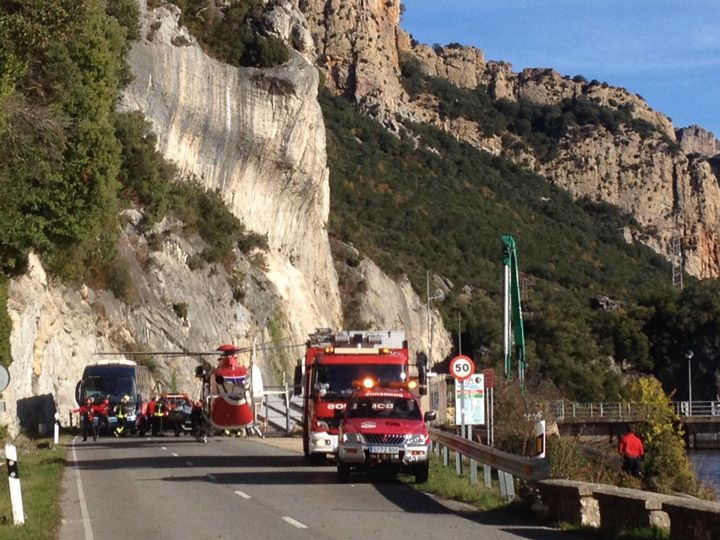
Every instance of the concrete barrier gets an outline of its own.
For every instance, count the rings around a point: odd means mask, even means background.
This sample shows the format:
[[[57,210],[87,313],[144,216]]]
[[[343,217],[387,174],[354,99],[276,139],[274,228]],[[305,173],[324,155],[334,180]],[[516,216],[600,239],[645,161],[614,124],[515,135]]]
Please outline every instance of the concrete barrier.
[[[545,480],[537,483],[543,503],[547,507],[548,515],[553,521],[560,521],[594,527],[600,527],[600,512],[598,502],[593,496],[594,490],[599,485],[569,480]]]
[[[594,490],[594,496],[598,500],[600,511],[600,524],[602,528],[612,529],[653,527],[670,528],[670,520],[668,515],[662,508],[663,503],[669,496],[633,489],[602,485]]]
[[[540,481],[536,484],[548,516],[551,520],[606,529],[625,529],[651,526],[669,529],[671,540],[720,540],[720,503],[705,501],[688,497],[672,496],[632,489],[592,483],[556,479]]]
[[[720,540],[720,503],[673,497],[662,503],[663,510],[668,514],[670,521],[670,540],[684,540],[688,539],[699,540]]]

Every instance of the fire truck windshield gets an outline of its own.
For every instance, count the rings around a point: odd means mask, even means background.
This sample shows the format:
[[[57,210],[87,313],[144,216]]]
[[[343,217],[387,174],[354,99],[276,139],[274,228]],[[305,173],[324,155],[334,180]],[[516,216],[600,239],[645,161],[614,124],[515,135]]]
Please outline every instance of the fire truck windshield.
[[[406,375],[403,364],[321,364],[315,371],[314,387],[318,384],[327,385],[325,395],[331,397],[349,397],[354,390],[353,383],[368,376],[378,381],[380,386],[387,385],[394,382],[405,381]]]
[[[348,406],[346,416],[348,418],[387,418],[398,419],[421,420],[420,412],[415,400],[401,397],[363,397],[352,401]]]

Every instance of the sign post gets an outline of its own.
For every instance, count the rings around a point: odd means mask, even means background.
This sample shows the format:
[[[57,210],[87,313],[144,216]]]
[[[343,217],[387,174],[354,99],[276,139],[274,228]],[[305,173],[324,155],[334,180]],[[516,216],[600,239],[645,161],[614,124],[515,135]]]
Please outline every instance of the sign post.
[[[474,362],[468,357],[464,355],[458,355],[451,360],[449,366],[450,373],[456,380],[456,424],[459,415],[461,430],[461,436],[466,437],[465,425],[466,421],[465,416],[465,387],[464,382],[474,373],[475,367]],[[456,471],[459,476],[462,471],[462,464],[459,452],[456,456]],[[458,384],[459,386],[460,401],[458,410],[457,400],[458,392]]]
[[[19,477],[19,470],[17,456],[17,451],[15,446],[8,443],[5,446],[5,454],[7,463],[9,487],[14,525],[23,525],[25,521],[21,489]]]

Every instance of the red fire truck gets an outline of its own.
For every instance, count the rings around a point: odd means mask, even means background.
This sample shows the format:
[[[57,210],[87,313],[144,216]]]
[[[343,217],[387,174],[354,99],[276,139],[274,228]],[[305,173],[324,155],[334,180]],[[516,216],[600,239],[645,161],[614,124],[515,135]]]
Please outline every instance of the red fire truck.
[[[356,388],[354,383],[367,377],[371,378],[379,385],[384,386],[393,383],[420,383],[418,390],[423,394],[426,367],[421,360],[418,364],[418,380],[410,381],[408,345],[403,331],[346,331],[334,332],[328,329],[320,329],[308,339],[304,361],[295,370],[295,390],[297,394],[303,391],[303,448],[306,459],[313,461],[322,461],[330,454],[336,454],[338,445],[338,428],[348,402]]]

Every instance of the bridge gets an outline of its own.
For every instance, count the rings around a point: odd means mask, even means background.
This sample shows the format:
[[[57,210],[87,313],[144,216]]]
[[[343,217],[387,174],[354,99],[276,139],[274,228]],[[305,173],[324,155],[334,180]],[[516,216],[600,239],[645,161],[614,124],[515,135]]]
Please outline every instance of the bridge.
[[[550,415],[556,421],[561,434],[580,435],[608,435],[612,437],[622,434],[628,424],[645,422],[648,416],[649,408],[646,404],[614,402],[580,403],[561,400],[550,403]],[[678,416],[685,433],[686,442],[689,448],[720,448],[720,401],[685,401],[683,402],[673,402],[674,411]]]

